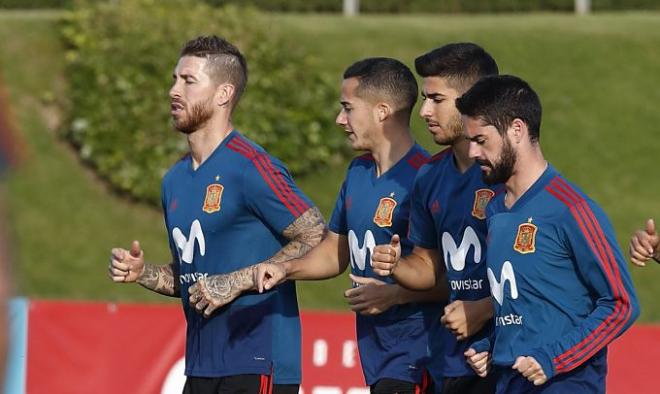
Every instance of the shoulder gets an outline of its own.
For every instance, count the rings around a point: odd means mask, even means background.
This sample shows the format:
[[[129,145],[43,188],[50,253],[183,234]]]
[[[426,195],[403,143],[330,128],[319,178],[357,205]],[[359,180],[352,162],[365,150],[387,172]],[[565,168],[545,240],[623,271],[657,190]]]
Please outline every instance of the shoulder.
[[[351,173],[352,172],[358,172],[362,170],[370,169],[375,166],[375,161],[373,157],[370,153],[368,153],[356,157],[352,159],[348,167],[347,172]]]
[[[546,196],[545,202],[548,208],[554,208],[558,214],[572,214],[584,212],[587,207],[590,212],[595,203],[578,187],[564,178],[561,174],[557,174],[549,180],[544,189]]]
[[[175,181],[178,176],[189,168],[190,164],[190,153],[186,153],[175,163],[170,167],[164,175],[162,181],[163,186]]]
[[[429,153],[416,143],[406,160],[407,164],[414,170],[417,171],[430,161],[431,157]]]
[[[284,164],[278,159],[271,155],[261,146],[238,132],[234,132],[231,139],[227,144],[227,148],[236,155],[235,159],[238,166],[244,170],[254,169],[261,173],[272,171],[276,169],[284,172],[288,174],[288,170]]]
[[[430,158],[429,163],[429,164],[434,163],[439,163],[444,161],[451,157],[451,155],[453,151],[451,148],[447,148],[435,154]]]
[[[438,172],[442,171],[442,170],[447,164],[451,158],[452,151],[450,147],[429,157],[423,165],[418,170],[417,178],[432,177],[436,177]]]

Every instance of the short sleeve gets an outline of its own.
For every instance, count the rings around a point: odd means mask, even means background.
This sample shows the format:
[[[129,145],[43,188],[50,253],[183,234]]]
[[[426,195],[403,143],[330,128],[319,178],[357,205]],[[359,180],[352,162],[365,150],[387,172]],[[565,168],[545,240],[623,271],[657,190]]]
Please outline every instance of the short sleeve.
[[[310,200],[299,190],[285,166],[277,160],[264,153],[258,153],[252,158],[251,163],[246,166],[243,176],[243,187],[244,197],[248,208],[266,224],[280,234],[294,221],[313,206]]]
[[[426,191],[424,189],[424,184],[423,175],[427,173],[420,171],[416,177],[414,183],[411,198],[411,207],[409,223],[409,231],[408,238],[414,245],[428,249],[433,249],[437,248],[437,234],[433,216],[428,206],[428,200]]]

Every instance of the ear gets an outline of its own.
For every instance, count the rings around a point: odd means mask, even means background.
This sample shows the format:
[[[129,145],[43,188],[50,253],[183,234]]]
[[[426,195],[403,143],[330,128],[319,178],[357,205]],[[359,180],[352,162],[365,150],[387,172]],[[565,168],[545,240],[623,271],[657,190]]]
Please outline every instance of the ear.
[[[375,115],[378,121],[381,122],[385,121],[388,117],[392,116],[393,110],[392,112],[392,108],[389,104],[382,102],[380,103],[379,103],[374,107]]]
[[[507,131],[512,141],[517,144],[521,142],[528,134],[528,130],[527,125],[521,118],[516,118],[512,121],[511,125]]]
[[[227,83],[223,83],[218,86],[216,90],[215,99],[215,103],[220,106],[225,106],[230,105],[235,93],[235,86],[231,84]]]

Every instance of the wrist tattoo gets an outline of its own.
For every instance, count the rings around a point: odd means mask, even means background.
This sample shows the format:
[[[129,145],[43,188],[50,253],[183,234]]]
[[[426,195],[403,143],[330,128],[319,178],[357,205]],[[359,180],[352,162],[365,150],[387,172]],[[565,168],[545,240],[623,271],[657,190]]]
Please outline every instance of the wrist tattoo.
[[[174,272],[171,264],[159,266],[150,264],[145,264],[144,271],[137,281],[141,285],[146,288],[161,294],[172,296],[177,296],[179,292],[179,287],[174,278]]]

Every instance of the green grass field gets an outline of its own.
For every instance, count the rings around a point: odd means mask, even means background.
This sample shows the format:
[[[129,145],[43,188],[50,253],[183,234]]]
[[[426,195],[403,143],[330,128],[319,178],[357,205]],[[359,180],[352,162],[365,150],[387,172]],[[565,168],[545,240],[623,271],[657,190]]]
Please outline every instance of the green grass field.
[[[619,13],[580,17],[550,14],[481,16],[368,16],[352,19],[326,15],[273,15],[270,24],[295,38],[297,43],[323,60],[323,68],[337,76],[338,87],[344,67],[357,59],[374,55],[396,57],[411,65],[414,57],[432,48],[452,41],[476,41],[496,56],[502,72],[518,75],[529,81],[539,93],[545,109],[541,138],[546,157],[571,180],[579,185],[608,212],[624,249],[630,233],[650,215],[660,220],[660,185],[657,162],[660,145],[658,135],[660,92],[660,13]],[[46,12],[0,12],[0,67],[13,103],[13,111],[27,146],[27,159],[9,178],[9,206],[14,242],[16,293],[27,297],[163,302],[167,300],[135,286],[114,285],[105,277],[109,251],[113,245],[127,245],[131,239],[141,239],[149,261],[165,261],[168,255],[164,228],[159,211],[118,198],[81,164],[67,144],[58,138],[54,128],[60,116],[56,106],[66,99],[67,85],[63,66],[66,53],[58,38],[58,21],[62,14]],[[299,285],[302,308],[345,308],[342,293],[349,279],[342,277],[329,281]],[[644,269],[631,269],[641,300],[643,321],[660,321],[660,288],[654,285],[660,267],[652,265]],[[298,182],[328,216],[346,167],[342,166]],[[417,116],[413,124],[419,141],[431,151],[436,151]]]

